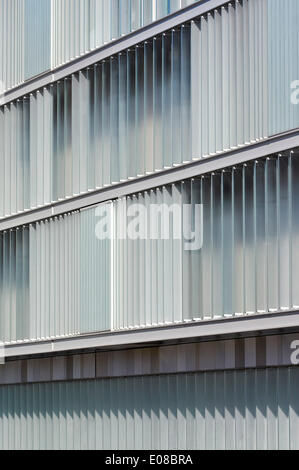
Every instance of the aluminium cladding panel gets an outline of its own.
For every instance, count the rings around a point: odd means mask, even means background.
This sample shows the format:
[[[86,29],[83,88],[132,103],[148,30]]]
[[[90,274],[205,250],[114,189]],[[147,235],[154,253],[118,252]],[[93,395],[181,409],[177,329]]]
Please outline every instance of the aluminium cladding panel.
[[[187,181],[147,191],[114,202],[114,286],[113,329],[143,327],[151,325],[173,324],[185,321],[248,315],[259,313],[271,313],[298,308],[299,302],[297,284],[299,264],[298,223],[298,153],[278,157],[271,157]],[[157,222],[157,217],[152,217],[152,207],[162,209],[162,225],[171,231],[153,235],[152,228]],[[176,224],[182,215],[183,236],[179,240],[169,214],[175,213]],[[186,242],[190,237],[193,230],[199,249],[196,244],[193,250],[186,249]],[[189,203],[191,212],[184,213]]]
[[[25,6],[25,0],[0,0],[0,94],[24,81],[24,22],[23,22]]]
[[[109,240],[96,240],[96,224],[104,209],[99,209],[97,215],[94,209],[81,213],[77,212],[35,223],[26,227],[0,233],[0,273],[1,279],[0,288],[0,337],[3,342],[23,341],[54,338],[110,329],[110,263]]]
[[[52,21],[51,25],[52,47],[52,69],[123,36],[172,13],[196,2],[196,0],[85,0],[69,0],[52,0]]]
[[[295,366],[264,369],[238,370],[189,374],[67,382],[0,386],[0,448],[5,449],[49,449],[62,450],[66,449],[145,450],[298,450],[298,427],[299,413],[298,402],[299,370]]]
[[[298,102],[299,72],[298,28],[299,18],[299,3],[295,0],[290,0],[286,2],[281,0],[271,0],[268,5],[269,37],[269,135],[274,134],[290,129],[299,127],[299,106]]]

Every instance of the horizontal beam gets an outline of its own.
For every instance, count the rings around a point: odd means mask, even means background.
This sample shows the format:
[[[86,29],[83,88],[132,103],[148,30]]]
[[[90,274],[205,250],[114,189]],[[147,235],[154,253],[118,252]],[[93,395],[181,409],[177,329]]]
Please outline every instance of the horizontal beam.
[[[0,231],[7,230],[53,217],[101,203],[114,199],[169,184],[188,179],[222,169],[227,168],[253,160],[265,157],[269,155],[282,152],[299,146],[299,128],[287,133],[271,137],[257,143],[246,145],[237,149],[220,153],[216,156],[195,160],[174,168],[131,180],[69,198],[63,201],[59,201],[39,208],[26,211],[7,217],[0,219]]]
[[[293,341],[297,341],[299,337],[298,332],[286,333],[287,334],[257,336],[207,341],[203,340],[190,343],[122,349],[110,351],[94,351],[83,353],[72,353],[39,357],[25,358],[10,358],[0,365],[0,385],[37,383],[105,379],[110,378],[143,377],[152,375],[181,374],[235,370],[243,370],[273,367],[293,367],[291,354]]]
[[[31,93],[56,81],[61,80],[68,76],[110,57],[160,34],[175,27],[228,3],[228,1],[220,0],[203,0],[200,2],[189,6],[151,24],[139,29],[90,52],[61,66],[46,72],[23,83],[0,95],[0,105],[4,105],[23,96]]]
[[[160,327],[118,332],[111,332],[96,334],[84,335],[76,337],[32,342],[15,344],[5,346],[5,358],[26,356],[62,354],[74,351],[101,350],[121,349],[131,347],[162,344],[181,343],[199,340],[203,340],[221,339],[227,337],[237,337],[255,334],[273,334],[277,332],[295,331],[299,331],[299,312],[286,312],[219,319],[165,327]]]

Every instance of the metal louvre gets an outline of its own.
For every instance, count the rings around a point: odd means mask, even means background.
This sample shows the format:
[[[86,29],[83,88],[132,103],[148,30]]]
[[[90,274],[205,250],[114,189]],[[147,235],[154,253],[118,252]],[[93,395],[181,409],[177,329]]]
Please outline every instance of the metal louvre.
[[[30,297],[29,322],[30,330],[28,339],[44,338],[64,336],[78,333],[80,329],[80,293],[78,252],[80,248],[79,213],[73,214],[34,224],[29,226],[29,266],[30,274],[29,287]]]
[[[30,187],[29,128],[29,105],[28,100],[24,99],[9,106],[5,106],[0,109],[0,164],[1,168],[0,175],[0,213],[2,217],[9,214],[16,213],[30,207]]]
[[[72,76],[70,80],[58,83],[55,89],[57,94],[57,121],[54,117],[54,125],[61,138],[60,150],[56,159],[59,163],[53,177],[58,180],[61,174],[71,181],[69,194],[77,194],[139,176],[181,163],[186,155],[190,154],[189,145],[190,129],[190,55],[190,28],[186,26],[165,34],[91,67]],[[177,151],[177,156],[171,145],[171,135],[181,134],[180,145],[172,145]],[[59,197],[68,196],[63,180]],[[176,116],[172,129],[169,133],[169,124],[172,120],[172,116]],[[67,160],[66,154],[68,150],[71,154]],[[54,201],[57,194],[53,194]]]
[[[111,232],[111,204],[104,204],[97,207],[82,211],[80,214],[80,265],[78,269],[80,270],[80,329],[81,333],[100,331],[107,331],[111,329],[111,316],[110,312],[111,298],[111,242],[109,237]],[[106,232],[106,236],[102,239],[98,238],[98,231],[97,224],[101,222],[107,216],[108,225],[103,227]]]
[[[94,208],[86,212],[75,212],[32,224],[27,227],[0,233],[1,254],[0,268],[1,279],[0,302],[0,339],[7,343],[18,341],[52,338],[96,331],[110,330],[110,263],[109,240],[97,240],[95,234],[97,220]],[[100,217],[105,205],[98,213]]]
[[[115,329],[130,328],[187,321],[290,310],[298,308],[298,296],[296,286],[299,266],[298,245],[297,201],[298,155],[291,152],[288,156],[270,157],[196,179],[168,186],[116,201],[115,218],[116,239],[114,252],[115,296],[113,325]],[[183,210],[183,204],[203,204],[203,221],[200,227],[203,231],[203,245],[201,250],[185,251],[183,243],[173,237],[172,231],[168,240],[131,239],[117,240],[117,231],[121,233],[129,225],[132,215],[137,216],[143,226],[150,228],[149,209],[151,204],[176,204]],[[136,203],[144,206],[144,211],[134,213]]]
[[[0,36],[1,40],[0,59],[0,94],[18,85],[28,79],[49,69],[51,65],[51,0],[0,0]]]
[[[299,310],[299,299],[296,284],[299,273],[298,202],[299,153],[296,149],[285,155],[272,156],[228,169],[134,195],[76,213],[30,225],[28,234],[23,229],[2,233],[1,315],[5,340],[34,339],[70,334],[145,327],[238,316]],[[24,273],[29,271],[28,287],[30,292],[29,319],[30,331],[24,333],[17,320],[15,326],[10,327],[13,318],[25,318],[16,307],[15,300],[16,278],[22,284]],[[153,205],[167,217],[162,222],[169,220],[169,232],[162,232],[159,223],[159,213],[150,211]],[[191,236],[194,231],[198,242],[194,250],[186,250],[186,244]],[[24,266],[19,268],[17,254],[29,249],[29,260],[24,256]],[[182,213],[184,236],[177,237],[177,225]],[[151,231],[152,227],[159,227],[157,232]],[[141,223],[141,232],[135,232]],[[202,205],[202,213],[196,205]],[[190,208],[184,213],[187,204]],[[8,316],[11,307],[13,314]]]
[[[0,52],[1,67],[0,82],[0,93],[10,89],[30,78],[47,70],[56,67],[140,28],[150,23],[196,2],[197,0],[136,0],[42,0],[0,0],[0,34],[2,46]]]
[[[167,15],[198,1],[196,0],[84,0],[79,0],[75,2],[71,0],[52,0],[52,69],[90,51],[123,36]]]
[[[44,89],[0,109],[0,134],[1,138],[0,151],[0,163],[1,167],[0,182],[0,213],[2,217],[46,204],[51,202],[52,130],[51,120],[53,107],[51,93],[48,89]]]
[[[0,386],[0,448],[5,449],[78,449],[131,450],[191,450],[195,449],[220,450],[298,450],[298,400],[299,372],[297,367],[276,368],[174,375],[167,375],[133,378],[4,386]]]
[[[24,81],[24,52],[23,48],[24,40],[24,26],[23,21],[25,6],[24,0],[0,0],[0,76],[0,93],[17,85]]]
[[[269,13],[269,110],[269,133],[270,135],[282,132],[299,126],[298,86],[299,82],[298,39],[299,5],[296,0],[289,0],[287,3],[280,0],[271,0],[268,7]]]
[[[24,7],[24,35],[25,39],[24,50],[24,81],[51,68],[51,0],[25,0]]]
[[[290,100],[294,90],[291,86],[298,78],[296,30],[298,11],[296,0],[285,2],[281,0],[241,0],[224,6],[193,23],[193,35],[198,43],[193,49],[194,78],[193,82],[194,106],[201,100],[203,118],[197,116],[193,134],[193,157],[197,158],[219,149],[232,147],[298,126],[297,106]],[[49,55],[52,48],[53,62],[62,63],[79,56],[105,42],[104,37],[116,38],[188,5],[194,0],[157,0],[153,2],[149,0],[105,0],[83,0],[79,2],[52,0],[50,13],[50,0],[45,0],[42,10],[39,0],[0,0],[1,17],[0,28],[1,45],[0,58],[1,62],[0,91],[8,90],[29,78],[49,68]],[[204,66],[203,73],[196,71],[200,64]],[[252,109],[249,117],[241,110]],[[216,97],[211,94],[215,87]],[[50,34],[50,15],[52,22]],[[209,103],[208,114],[205,109]],[[269,133],[267,126],[269,114]],[[202,86],[208,93],[201,91]]]
[[[28,226],[17,230],[4,232],[0,233],[0,273],[1,279],[0,286],[0,317],[1,333],[0,335],[1,341],[16,341],[24,338],[28,338],[29,332],[29,281],[30,277],[29,268],[29,233]]]
[[[176,210],[173,211],[169,225],[169,237],[164,239],[167,235],[158,221],[159,216],[150,212],[154,204],[160,210],[162,222],[173,204],[177,205],[179,211],[183,210],[183,204],[200,203],[196,198],[197,184],[193,182],[184,182],[135,195],[115,202],[115,210],[114,273],[115,279],[114,286],[115,298],[113,325],[115,329],[179,323],[184,321],[193,319],[191,306],[192,300],[192,273],[194,282],[199,280],[196,272],[190,273],[193,261],[198,258],[198,252],[192,254],[184,250],[182,240],[176,238],[175,227],[180,216]],[[125,231],[130,228],[130,223],[132,216],[137,216],[143,232],[141,240],[129,238]],[[157,227],[155,239],[150,239],[149,235],[154,233],[155,227]],[[138,222],[132,229],[132,235],[135,236],[135,231]],[[186,225],[190,221],[185,219],[181,222]],[[140,210],[141,205],[145,210]]]
[[[191,23],[191,39],[192,89],[192,158],[198,158],[205,157],[218,152],[230,149],[268,137],[268,2],[257,0],[243,0],[230,3],[220,9],[213,11]]]
[[[0,176],[2,192],[0,211],[2,217],[30,208],[34,208],[75,195],[174,166],[190,158],[190,25],[185,25],[100,63],[53,85],[44,88],[22,99],[1,108],[0,121],[0,154],[3,170]],[[26,191],[30,186],[30,196]]]
[[[3,169],[0,175],[1,191],[0,217],[6,216],[120,182],[168,169],[192,160],[237,147],[267,136],[267,1],[246,0],[230,4],[201,18],[174,29],[37,91],[22,99],[2,107],[0,113],[0,163]]]

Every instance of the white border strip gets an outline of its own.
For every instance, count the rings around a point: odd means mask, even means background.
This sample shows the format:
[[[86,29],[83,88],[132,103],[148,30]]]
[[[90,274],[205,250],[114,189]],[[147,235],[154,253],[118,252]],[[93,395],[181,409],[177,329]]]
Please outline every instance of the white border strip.
[[[272,314],[265,314],[249,316],[228,318],[183,324],[178,326],[159,327],[140,330],[136,330],[119,332],[113,332],[85,335],[69,338],[49,340],[26,343],[5,345],[5,357],[15,357],[48,354],[65,353],[69,351],[98,350],[102,350],[121,349],[127,347],[176,342],[188,342],[203,339],[221,339],[226,336],[234,337],[265,333],[276,333],[291,329],[299,332],[299,311],[293,312],[283,312]]]

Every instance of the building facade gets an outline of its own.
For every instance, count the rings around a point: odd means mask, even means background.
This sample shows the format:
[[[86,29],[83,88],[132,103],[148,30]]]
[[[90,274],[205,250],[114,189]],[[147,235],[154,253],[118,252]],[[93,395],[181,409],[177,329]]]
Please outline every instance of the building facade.
[[[299,449],[299,374],[296,351],[299,347],[299,8],[298,0],[25,0],[0,0],[0,340],[4,343],[5,363],[0,366],[0,449],[180,449]],[[167,237],[157,221],[170,216]],[[137,209],[139,222],[131,226]],[[177,220],[181,236],[176,236]],[[153,206],[160,212],[149,213]]]

